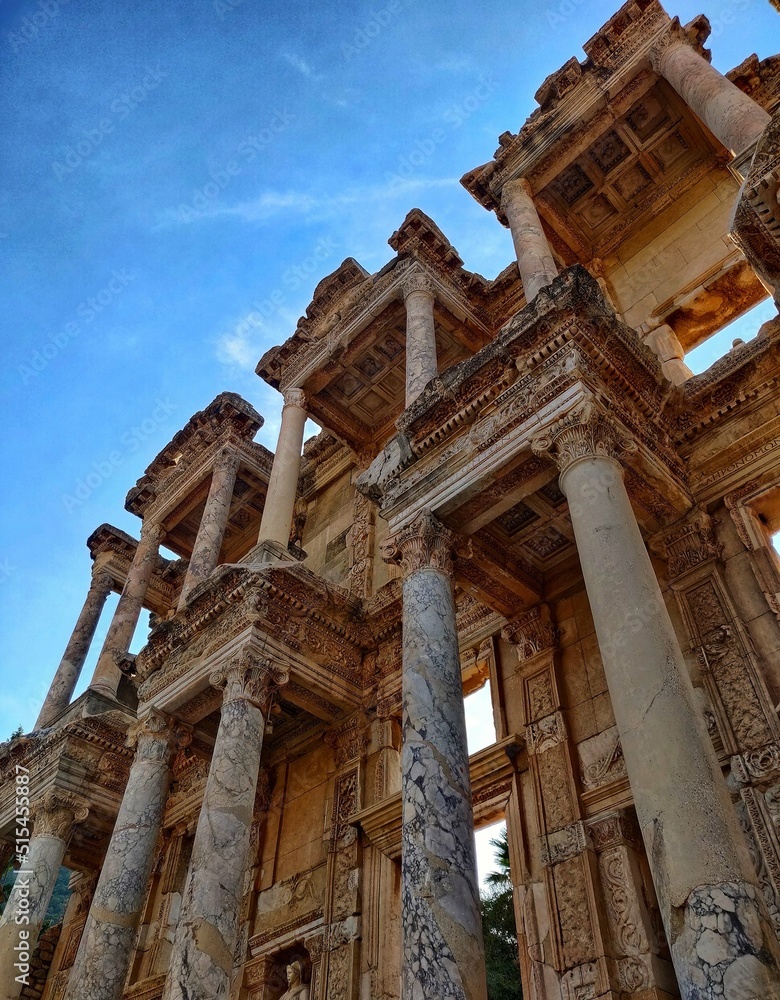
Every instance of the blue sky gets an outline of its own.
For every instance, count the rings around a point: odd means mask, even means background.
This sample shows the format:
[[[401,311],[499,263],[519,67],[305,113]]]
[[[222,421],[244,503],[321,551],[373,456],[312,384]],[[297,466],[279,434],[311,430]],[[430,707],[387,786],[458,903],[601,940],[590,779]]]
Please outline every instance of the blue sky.
[[[260,439],[273,448],[278,424],[279,398],[252,373],[261,352],[291,334],[316,282],[349,254],[374,271],[392,255],[385,242],[413,205],[431,214],[471,268],[492,278],[511,258],[510,236],[457,183],[464,171],[491,158],[499,132],[516,131],[534,106],[533,94],[544,77],[573,55],[618,5],[567,1],[533,3],[384,0],[331,4],[217,0],[157,3],[39,0],[0,5],[0,71],[5,105],[0,196],[0,268],[6,332],[2,340],[6,424],[0,585],[3,633],[0,696],[0,740],[19,724],[30,728],[84,598],[90,573],[85,537],[104,520],[137,534],[138,521],[123,510],[124,494],[171,435],[221,390],[239,391],[267,417]],[[778,37],[777,16],[765,0],[686,2],[668,8],[686,21],[704,9],[714,24],[714,63],[725,72],[753,50],[766,57]],[[108,604],[92,658],[113,610]]]

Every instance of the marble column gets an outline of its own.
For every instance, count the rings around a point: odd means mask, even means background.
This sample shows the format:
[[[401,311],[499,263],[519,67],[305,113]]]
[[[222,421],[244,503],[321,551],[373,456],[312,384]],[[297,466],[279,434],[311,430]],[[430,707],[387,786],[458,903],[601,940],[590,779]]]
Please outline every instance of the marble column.
[[[224,448],[215,456],[210,489],[183,584],[178,606],[179,611],[186,605],[188,597],[191,591],[209,577],[217,565],[228,520],[235,482],[239,466],[239,455],[229,448]]]
[[[438,365],[435,333],[433,284],[424,274],[412,273],[405,280],[402,287],[406,312],[406,393],[405,402],[406,408],[421,394],[428,382],[438,374]]]
[[[160,524],[151,521],[143,523],[139,542],[108,631],[89,687],[110,698],[115,698],[121,675],[118,664],[128,651],[140,616],[148,587],[158,556],[159,545],[164,535]]]
[[[284,391],[280,430],[261,521],[259,541],[274,541],[286,550],[289,540],[301,463],[304,428],[307,417],[305,393],[300,389],[294,388]]]
[[[509,224],[526,301],[530,303],[541,289],[553,281],[558,273],[548,241],[534,203],[530,186],[526,178],[516,178],[504,184],[501,195],[501,206]]]
[[[224,688],[222,710],[192,852],[163,1000],[220,1000],[228,995],[243,890],[260,759],[267,716],[274,697],[287,680],[287,673],[267,660],[245,652],[236,655],[224,668],[210,677],[211,684]]]
[[[88,594],[62,658],[53,679],[35,725],[35,730],[47,727],[69,705],[97,627],[102,609],[113,585],[113,579],[109,573],[102,571],[93,572]]]
[[[33,832],[0,921],[0,997],[4,1000],[16,1000],[25,985],[26,969],[36,944],[74,825],[84,820],[88,813],[87,804],[73,795],[50,789],[33,809]]]
[[[651,62],[656,72],[665,78],[722,144],[736,154],[741,152],[759,137],[771,120],[768,113],[711,65],[693,45],[675,18],[668,30],[651,51]]]
[[[190,741],[189,729],[155,710],[141,716],[128,735],[128,744],[136,744],[136,752],[67,987],[65,1000],[118,1000],[122,994],[162,822],[170,778],[169,761],[175,749]]]
[[[778,950],[743,837],[717,759],[696,702],[689,674],[624,485],[622,468],[616,456],[635,447],[590,400],[584,400],[533,442],[534,452],[552,456],[560,468],[560,487],[567,497],[581,565],[636,808],[683,1000],[780,996]]]
[[[403,574],[403,625],[402,862],[402,997],[412,1000],[485,1000],[487,995],[464,708],[452,581],[456,539],[428,510],[382,545],[384,559],[400,564]]]

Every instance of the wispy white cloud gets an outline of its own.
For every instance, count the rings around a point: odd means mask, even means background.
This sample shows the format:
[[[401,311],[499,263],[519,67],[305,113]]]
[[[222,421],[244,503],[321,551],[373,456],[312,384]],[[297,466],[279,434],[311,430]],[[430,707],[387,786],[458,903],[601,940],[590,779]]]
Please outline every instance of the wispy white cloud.
[[[308,61],[298,54],[289,52],[284,52],[281,57],[294,69],[303,76],[315,82],[323,80],[325,75],[316,73]]]
[[[368,186],[357,186],[335,195],[318,194],[310,191],[280,190],[267,190],[250,199],[232,203],[217,201],[208,204],[200,211],[191,211],[185,221],[180,211],[173,209],[166,210],[160,218],[156,228],[163,228],[174,225],[220,218],[235,218],[242,222],[253,224],[263,224],[281,213],[303,217],[308,221],[321,221],[331,218],[348,207],[358,205],[372,205],[405,199],[433,189],[458,186],[458,180],[454,177],[430,178],[411,178],[395,179],[384,184]]]

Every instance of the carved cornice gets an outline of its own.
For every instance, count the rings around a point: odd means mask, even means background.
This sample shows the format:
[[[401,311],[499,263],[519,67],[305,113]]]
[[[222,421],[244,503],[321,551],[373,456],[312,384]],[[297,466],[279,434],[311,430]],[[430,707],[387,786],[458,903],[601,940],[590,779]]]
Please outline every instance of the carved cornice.
[[[525,612],[506,625],[502,630],[501,635],[503,639],[515,645],[520,663],[528,660],[542,652],[554,649],[558,646],[559,631],[551,620],[549,608],[545,603]]]
[[[433,569],[451,577],[454,572],[455,559],[459,556],[469,557],[471,553],[470,544],[445,527],[430,511],[423,511],[415,520],[383,543],[381,550],[383,559],[387,562],[394,563],[401,567],[404,578],[415,572],[426,569]]]
[[[564,473],[576,462],[583,459],[608,458],[617,461],[624,455],[637,450],[636,442],[618,425],[601,410],[593,397],[589,396],[579,402],[566,414],[554,422],[545,430],[532,439],[531,446],[535,454],[551,458],[557,464],[560,474]]]
[[[651,550],[667,561],[669,581],[676,581],[697,567],[719,557],[720,547],[716,541],[712,519],[703,510],[695,510],[682,520],[652,537],[650,544]]]
[[[264,715],[268,715],[274,700],[289,681],[288,671],[268,659],[260,657],[248,651],[243,651],[230,659],[227,664],[209,677],[209,682],[212,686],[224,689],[223,705],[239,700],[244,700],[261,709]]]

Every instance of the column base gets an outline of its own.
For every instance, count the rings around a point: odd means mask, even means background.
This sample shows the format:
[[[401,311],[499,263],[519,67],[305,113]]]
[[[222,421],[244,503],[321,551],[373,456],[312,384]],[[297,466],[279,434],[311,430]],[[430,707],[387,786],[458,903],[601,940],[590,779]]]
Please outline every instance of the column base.
[[[271,564],[285,564],[299,562],[298,558],[279,542],[269,539],[263,539],[241,560],[241,565],[248,565],[252,567]]]

